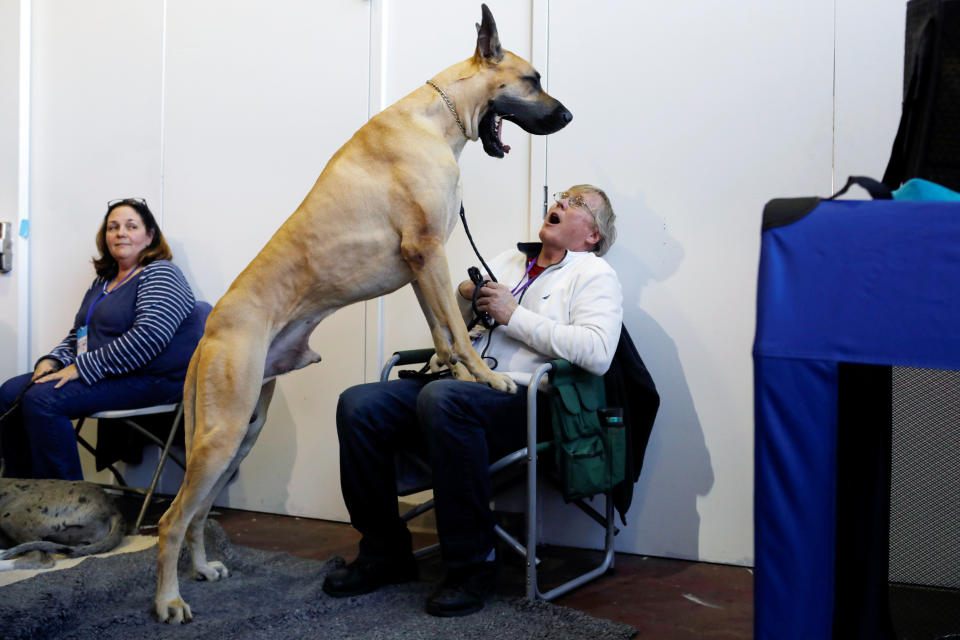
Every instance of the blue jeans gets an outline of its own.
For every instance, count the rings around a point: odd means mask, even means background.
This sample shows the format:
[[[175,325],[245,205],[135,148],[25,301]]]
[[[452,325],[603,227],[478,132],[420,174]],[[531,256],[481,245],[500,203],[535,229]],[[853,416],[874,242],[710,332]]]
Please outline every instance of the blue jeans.
[[[398,515],[394,453],[401,449],[420,455],[431,467],[439,538],[443,560],[447,566],[459,566],[485,560],[495,543],[493,515],[489,507],[490,493],[488,467],[491,462],[526,445],[526,388],[521,386],[516,394],[507,394],[476,383],[445,379],[425,383],[411,378],[353,386],[341,394],[337,409],[337,427],[340,446],[341,488],[354,527],[362,534],[359,555],[382,558],[411,553],[410,533]]]
[[[154,405],[180,402],[184,381],[150,376],[129,375],[104,379],[92,385],[75,379],[55,390],[55,382],[34,385],[24,395],[22,407],[22,423],[8,424],[0,435],[5,466],[5,477],[38,478],[53,478],[71,480],[83,480],[75,433],[71,420],[104,410],[137,408]],[[9,408],[18,394],[28,385],[32,374],[27,373],[10,379],[0,386],[0,415]]]

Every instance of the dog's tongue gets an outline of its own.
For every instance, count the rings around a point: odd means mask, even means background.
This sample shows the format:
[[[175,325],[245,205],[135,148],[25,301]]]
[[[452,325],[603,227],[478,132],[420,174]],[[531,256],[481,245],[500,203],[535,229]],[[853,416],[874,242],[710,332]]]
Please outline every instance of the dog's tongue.
[[[503,120],[498,118],[497,127],[497,137],[501,147],[505,153],[510,153],[511,146],[503,144],[502,139],[502,132]]]

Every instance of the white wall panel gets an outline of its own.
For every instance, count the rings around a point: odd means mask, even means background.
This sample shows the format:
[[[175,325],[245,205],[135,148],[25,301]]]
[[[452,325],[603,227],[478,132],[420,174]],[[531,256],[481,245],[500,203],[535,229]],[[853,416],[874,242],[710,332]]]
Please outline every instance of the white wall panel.
[[[215,302],[303,199],[332,154],[367,120],[369,3],[356,0],[292,0],[279,3],[260,0],[195,2],[170,0],[167,8],[164,152],[164,190],[166,217],[172,247],[199,297]],[[364,338],[362,305],[355,305],[325,320],[310,341],[324,362],[281,378],[261,438],[220,503],[239,508],[345,520],[346,516],[339,490],[338,451],[334,420],[337,396],[347,385],[363,381]]]
[[[159,3],[133,3],[122,0],[94,0],[66,3],[49,0],[34,1],[31,199],[31,317],[33,325],[32,357],[40,356],[58,343],[69,330],[83,294],[95,275],[89,261],[96,253],[95,236],[109,199],[130,196],[145,197],[152,206],[159,202],[160,129],[161,13]]]
[[[833,3],[828,0],[789,3],[700,1],[677,4],[629,4],[550,0],[550,89],[566,100],[575,117],[567,135],[548,141],[548,172],[552,191],[580,181],[606,188],[618,216],[619,240],[608,256],[624,286],[625,322],[661,393],[662,403],[626,528],[617,538],[617,549],[665,556],[747,564],[752,563],[752,346],[760,216],[764,203],[771,197],[828,192],[831,182],[832,124]],[[560,541],[583,541],[586,529],[566,521],[560,528],[548,516],[546,528]]]
[[[19,148],[19,27],[20,23],[19,0],[0,0],[0,222],[10,222],[14,232],[19,230],[18,216],[19,176],[18,154]],[[24,270],[16,266],[10,273],[0,274],[0,380],[4,380],[18,373],[25,363],[20,362],[18,343],[23,340],[27,328],[20,326],[18,297],[22,286],[19,282],[26,282]],[[13,247],[16,255],[25,248],[25,242],[18,238]]]
[[[389,105],[411,92],[442,70],[473,55],[476,43],[475,24],[481,21],[480,3],[473,0],[440,1],[432,0],[385,0],[386,29],[384,102]],[[464,205],[470,230],[483,256],[487,259],[509,248],[518,241],[527,239],[530,180],[530,135],[511,123],[504,122],[502,138],[512,149],[502,160],[484,154],[481,143],[468,143],[460,158]],[[431,336],[411,288],[405,287],[384,298],[383,343],[386,354],[400,349],[432,346]],[[529,60],[531,45],[531,9],[529,0],[523,2],[496,0],[487,3],[496,21],[503,47]],[[446,247],[452,282],[457,283],[467,278],[466,269],[472,265],[480,265],[459,222]]]
[[[899,122],[901,108],[906,5],[904,0],[838,0],[837,5],[836,76],[836,189],[841,188],[849,175],[863,175],[881,179],[886,168]],[[847,197],[866,198],[866,194],[858,188],[852,188]]]
[[[90,260],[96,255],[95,236],[105,212],[107,200],[130,196],[145,197],[152,207],[158,207],[160,190],[161,3],[94,0],[66,3],[49,0],[33,1],[30,199],[30,286],[31,362],[54,347],[69,331],[82,296],[95,276]],[[82,457],[88,479],[106,479],[106,475],[95,476],[85,453]],[[162,226],[163,211],[155,210]]]

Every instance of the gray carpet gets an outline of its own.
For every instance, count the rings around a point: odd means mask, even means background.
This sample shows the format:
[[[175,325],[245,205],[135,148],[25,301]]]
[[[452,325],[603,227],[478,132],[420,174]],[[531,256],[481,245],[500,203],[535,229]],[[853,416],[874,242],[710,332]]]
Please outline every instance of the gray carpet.
[[[480,613],[457,619],[437,619],[423,612],[423,603],[432,585],[422,582],[387,587],[363,597],[332,599],[320,590],[324,574],[344,562],[338,557],[325,563],[297,558],[286,553],[270,552],[231,545],[217,523],[208,522],[208,555],[213,559],[222,559],[231,571],[230,577],[214,584],[189,580],[186,558],[181,559],[181,592],[195,615],[194,622],[177,628],[157,623],[151,613],[156,580],[156,548],[104,558],[89,558],[75,568],[47,573],[0,589],[0,635],[5,639],[103,640],[216,638],[232,640],[254,638],[431,639],[528,638],[612,640],[629,639],[636,633],[631,627],[547,603],[495,596]]]

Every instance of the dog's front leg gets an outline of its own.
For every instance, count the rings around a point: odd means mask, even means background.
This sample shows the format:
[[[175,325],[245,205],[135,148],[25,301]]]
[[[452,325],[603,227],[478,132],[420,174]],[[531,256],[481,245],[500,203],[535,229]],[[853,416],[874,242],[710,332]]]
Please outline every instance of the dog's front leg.
[[[457,361],[453,354],[449,330],[440,325],[425,297],[423,291],[418,282],[414,280],[411,284],[429,326],[435,347],[436,359],[440,365],[447,365],[456,379],[465,381],[476,382],[474,377],[462,362]],[[431,368],[435,367],[435,363],[431,362]]]
[[[451,365],[462,364],[476,380],[495,389],[511,393],[516,392],[516,384],[508,376],[491,371],[472,347],[457,303],[449,276],[449,270],[442,242],[438,237],[420,236],[416,238],[404,238],[401,244],[402,255],[414,273],[420,291],[417,295],[425,309],[428,323],[432,321],[427,311],[432,313],[437,330],[431,327],[438,355],[450,347],[452,353],[448,361]],[[445,339],[448,334],[453,346]],[[438,335],[443,339],[438,345]]]

